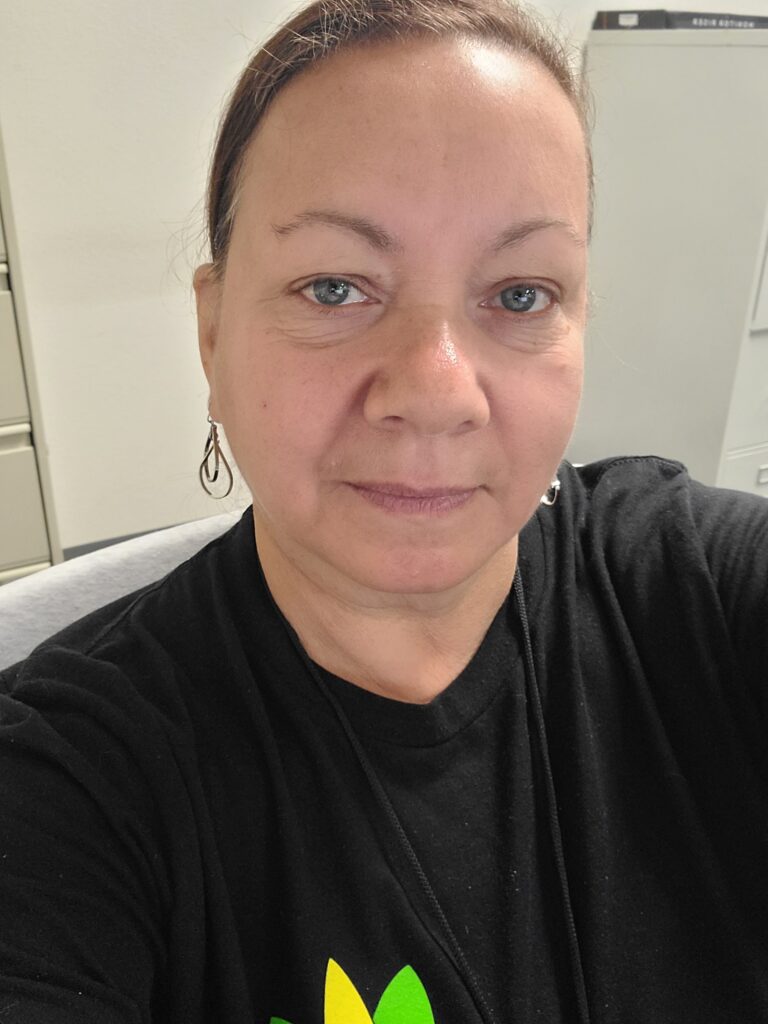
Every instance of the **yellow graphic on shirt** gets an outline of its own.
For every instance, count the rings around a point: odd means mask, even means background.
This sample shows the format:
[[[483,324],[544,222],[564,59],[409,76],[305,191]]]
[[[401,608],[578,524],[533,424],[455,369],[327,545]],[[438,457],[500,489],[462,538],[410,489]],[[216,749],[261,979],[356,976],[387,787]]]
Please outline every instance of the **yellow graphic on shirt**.
[[[371,1018],[356,988],[339,965],[331,959],[328,964],[326,976],[324,1005],[325,1009],[324,1024],[372,1024]]]
[[[329,959],[325,983],[324,1024],[434,1024],[434,1018],[428,996],[416,972],[409,966],[403,967],[388,984],[372,1016],[369,1013],[359,993],[344,971],[334,960]],[[282,1018],[272,1017],[269,1024],[290,1024]]]

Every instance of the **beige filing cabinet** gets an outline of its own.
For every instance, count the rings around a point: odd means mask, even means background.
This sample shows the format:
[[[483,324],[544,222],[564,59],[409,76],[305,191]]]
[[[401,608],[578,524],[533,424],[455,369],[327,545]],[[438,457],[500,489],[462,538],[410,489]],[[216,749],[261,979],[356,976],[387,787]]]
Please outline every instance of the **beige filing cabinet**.
[[[590,32],[584,54],[595,103],[594,155],[596,180],[595,228],[589,264],[595,308],[587,330],[585,395],[568,456],[582,463],[613,454],[656,454],[681,460],[699,481],[768,495],[768,30],[629,30]]]
[[[45,467],[40,464],[44,457],[39,445],[41,433],[36,427],[38,418],[29,356],[25,357],[23,339],[23,302],[13,270],[15,264],[6,196],[4,168],[0,166],[0,300],[0,584],[41,569],[60,559],[50,503],[44,501]]]

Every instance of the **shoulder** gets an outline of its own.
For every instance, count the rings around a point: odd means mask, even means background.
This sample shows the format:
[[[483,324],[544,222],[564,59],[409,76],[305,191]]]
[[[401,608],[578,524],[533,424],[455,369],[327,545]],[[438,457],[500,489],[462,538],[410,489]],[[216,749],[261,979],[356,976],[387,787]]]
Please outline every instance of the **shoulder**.
[[[561,466],[560,474],[565,492],[572,498],[571,510],[592,517],[609,516],[620,511],[622,515],[617,524],[642,516],[652,509],[657,510],[686,500],[693,483],[686,467],[680,462],[655,456],[624,456],[603,459],[592,463],[574,466],[566,462]]]
[[[589,588],[602,595],[613,593],[622,604],[646,608],[653,599],[666,606],[671,599],[685,603],[708,598],[711,604],[721,605],[734,629],[740,612],[748,608],[752,624],[768,607],[768,500],[751,494],[706,486],[692,479],[682,463],[654,456],[610,458],[579,467],[564,463],[560,468],[561,491],[554,508],[540,507],[523,534],[521,552],[528,575],[546,580],[545,588],[583,594]]]
[[[671,628],[670,644],[679,643],[686,630],[703,642],[717,636],[732,646],[743,663],[762,673],[768,636],[765,623],[768,612],[768,500],[757,495],[708,486],[692,479],[682,463],[653,456],[614,458],[579,467],[561,466],[561,499],[553,509],[542,508],[535,516],[553,586],[577,595],[582,603],[590,592],[599,604],[608,604],[636,624],[642,623],[658,637]]]
[[[0,674],[0,761],[6,773],[13,768],[26,785],[49,784],[70,800],[75,786],[88,793],[101,808],[131,808],[139,817],[161,800],[165,816],[177,814],[199,787],[199,762],[221,739],[240,709],[235,695],[247,685],[249,658],[241,648],[259,630],[260,588],[252,520],[234,527],[161,580],[90,613],[39,645],[30,656]],[[258,623],[254,627],[239,618],[247,614]]]
[[[181,617],[187,618],[208,601],[220,598],[220,591],[232,577],[225,567],[228,561],[240,566],[246,559],[250,548],[254,548],[252,518],[249,510],[233,526],[212,539],[163,575],[162,567],[151,582],[139,587],[133,554],[121,561],[105,559],[106,566],[96,561],[88,565],[89,556],[77,559],[18,582],[14,587],[28,585],[17,602],[19,615],[34,617],[34,608],[45,601],[71,605],[69,610],[60,607],[58,615],[49,619],[54,624],[49,637],[42,639],[33,652],[35,656],[58,646],[87,653],[109,643],[130,624],[156,621],[158,626]],[[122,595],[99,606],[97,595],[99,591]],[[118,572],[127,575],[128,587],[111,582]],[[79,590],[88,590],[87,600],[79,601]],[[164,545],[158,554],[167,561]],[[141,553],[141,559],[147,563],[147,553]]]
[[[45,714],[49,719],[80,714],[93,720],[118,714],[147,728],[151,720],[168,732],[183,730],[187,719],[188,690],[201,675],[221,667],[221,652],[235,628],[236,608],[255,603],[248,591],[258,592],[257,561],[251,521],[248,517],[158,581],[91,612],[42,642],[28,657],[0,673],[0,692]]]
[[[654,456],[613,457],[578,467],[565,463],[561,468],[563,492],[562,512],[578,526],[618,545],[661,542],[664,537],[681,539],[687,537],[714,555],[724,547],[732,550],[746,537],[768,539],[768,501],[757,495],[709,486],[692,479],[684,465],[677,461]]]

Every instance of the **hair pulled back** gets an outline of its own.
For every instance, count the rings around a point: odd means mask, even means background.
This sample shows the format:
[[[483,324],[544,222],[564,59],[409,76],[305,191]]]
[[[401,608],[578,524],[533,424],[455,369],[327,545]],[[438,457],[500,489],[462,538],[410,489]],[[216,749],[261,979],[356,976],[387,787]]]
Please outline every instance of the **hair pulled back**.
[[[588,223],[591,236],[594,186],[590,138],[591,99],[583,72],[574,68],[568,47],[542,18],[518,0],[316,0],[293,15],[252,56],[234,88],[220,122],[210,172],[207,196],[207,223],[211,257],[216,273],[223,273],[237,204],[239,180],[247,148],[272,102],[283,87],[299,73],[340,51],[377,43],[446,38],[470,39],[506,47],[511,53],[533,57],[552,74],[572,104],[582,126],[588,163],[589,205]]]

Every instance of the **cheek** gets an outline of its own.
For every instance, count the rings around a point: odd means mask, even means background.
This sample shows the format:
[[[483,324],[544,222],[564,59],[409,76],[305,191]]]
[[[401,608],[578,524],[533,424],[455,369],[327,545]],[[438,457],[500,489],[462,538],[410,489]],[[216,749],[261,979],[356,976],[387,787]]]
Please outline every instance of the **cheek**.
[[[548,383],[545,396],[554,407],[554,417],[562,429],[570,436],[578,410],[582,392],[583,380],[583,363],[581,347],[577,352],[558,362]]]
[[[324,372],[320,365],[278,350],[276,346],[254,344],[247,347],[231,347],[220,363],[221,403],[222,421],[234,456],[252,491],[270,481],[272,486],[292,480],[291,489],[299,485],[301,470],[323,462],[339,431],[348,398],[337,377]]]
[[[521,449],[544,455],[556,447],[564,448],[570,436],[578,410],[582,386],[582,361],[580,348],[576,348],[558,353],[549,353],[538,361],[531,361],[504,391],[502,415],[507,442]]]

